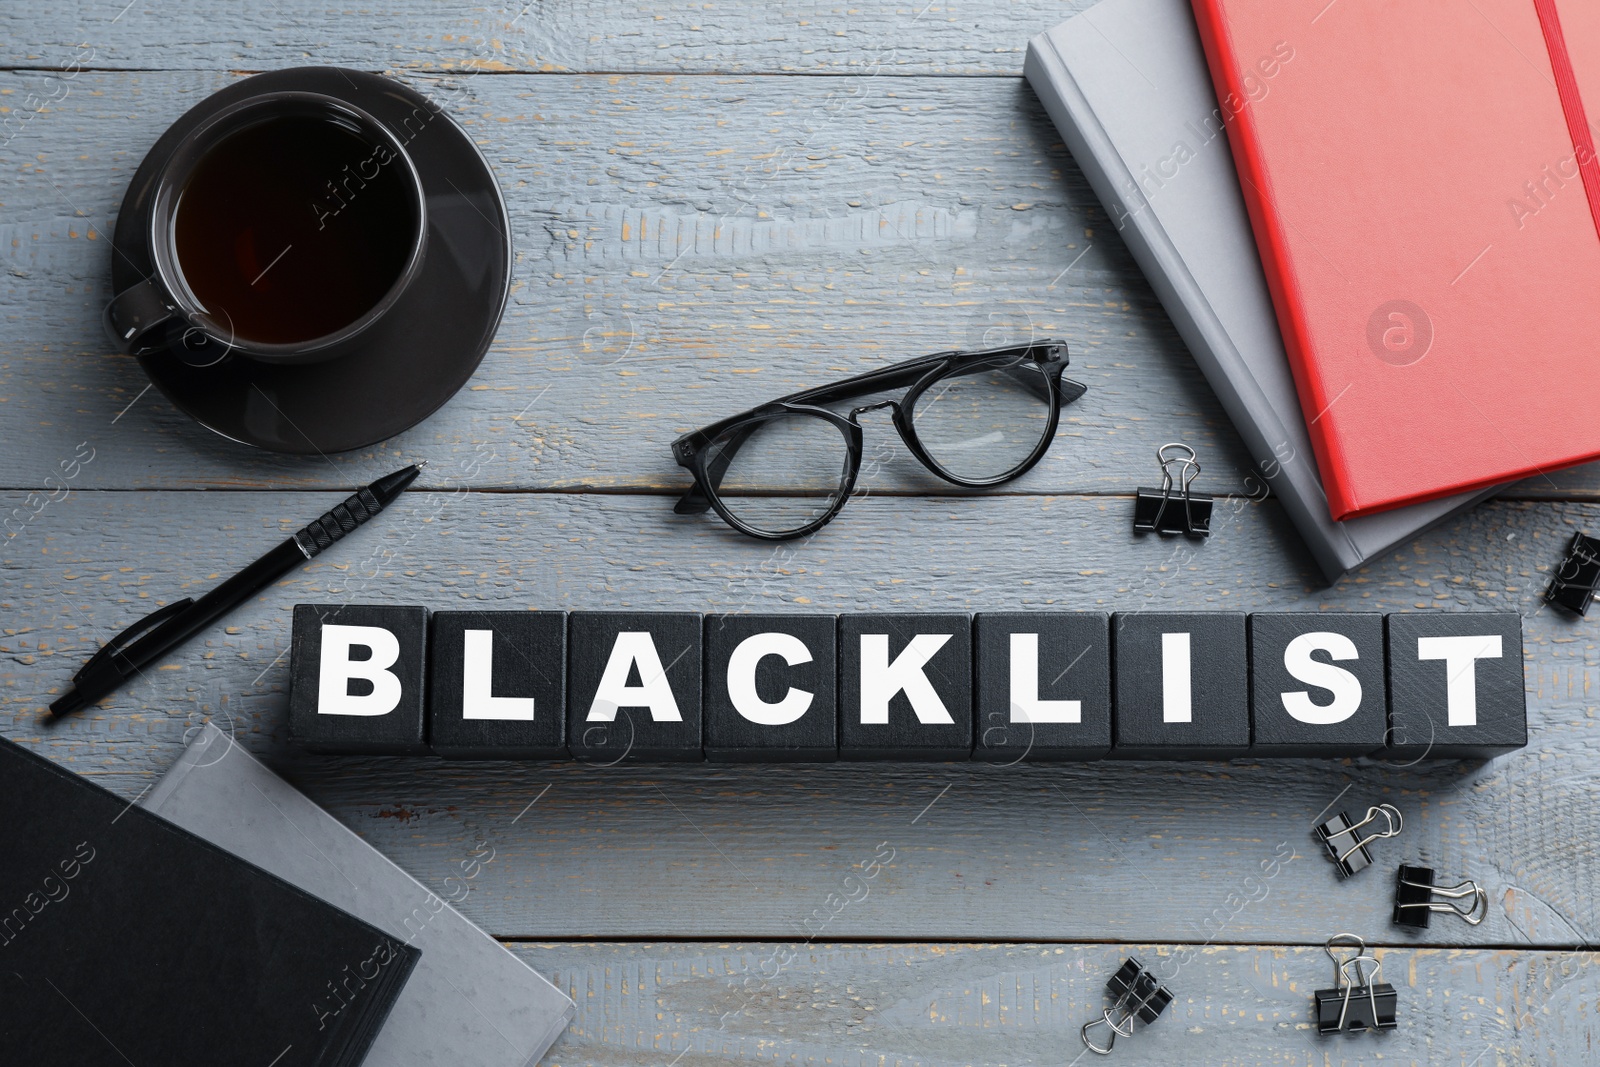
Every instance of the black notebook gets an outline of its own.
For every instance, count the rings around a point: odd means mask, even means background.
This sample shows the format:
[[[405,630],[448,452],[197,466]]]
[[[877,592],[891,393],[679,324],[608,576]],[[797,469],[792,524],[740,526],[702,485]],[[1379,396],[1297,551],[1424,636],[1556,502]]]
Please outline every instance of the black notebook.
[[[250,1064],[259,1067],[353,1067],[361,1061],[420,954],[416,949],[7,740],[0,738],[0,1064],[118,1067],[176,1064]]]

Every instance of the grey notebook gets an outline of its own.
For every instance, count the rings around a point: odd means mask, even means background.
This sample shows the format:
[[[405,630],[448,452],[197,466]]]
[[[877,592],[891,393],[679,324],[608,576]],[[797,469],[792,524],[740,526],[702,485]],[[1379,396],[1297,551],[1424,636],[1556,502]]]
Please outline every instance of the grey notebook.
[[[1029,42],[1024,73],[1243,439],[1261,475],[1272,488],[1330,581],[1492,493],[1491,489],[1341,522],[1331,520],[1243,200],[1189,0],[1106,0]],[[1293,60],[1272,59],[1258,85],[1270,94],[1273,77],[1293,77]]]
[[[396,1067],[473,1064],[477,1067],[526,1067],[536,1062],[564,1030],[575,1009],[571,1000],[433,893],[260,763],[214,726],[206,725],[175,764],[139,801],[140,806],[420,949],[422,954],[369,1052],[367,1063]],[[483,863],[484,855],[464,858],[464,863]],[[469,885],[470,866],[456,880]]]

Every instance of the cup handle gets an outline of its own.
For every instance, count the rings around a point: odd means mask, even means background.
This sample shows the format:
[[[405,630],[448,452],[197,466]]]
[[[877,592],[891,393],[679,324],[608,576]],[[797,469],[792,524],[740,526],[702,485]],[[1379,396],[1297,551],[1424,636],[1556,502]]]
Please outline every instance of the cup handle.
[[[134,355],[145,355],[164,346],[164,339],[158,343],[151,334],[156,328],[172,320],[176,314],[158,284],[151,277],[116,295],[106,309],[104,315],[105,328],[116,343]]]

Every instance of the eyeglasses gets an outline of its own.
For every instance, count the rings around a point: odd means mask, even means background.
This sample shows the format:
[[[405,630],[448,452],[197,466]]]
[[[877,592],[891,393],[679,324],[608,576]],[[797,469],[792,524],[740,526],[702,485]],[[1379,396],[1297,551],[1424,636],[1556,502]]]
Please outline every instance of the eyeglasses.
[[[915,458],[936,475],[959,486],[977,488],[1004,483],[1030,470],[1048,449],[1057,428],[1060,407],[1083,396],[1088,387],[1061,376],[1069,357],[1065,342],[1050,340],[972,352],[940,352],[783,397],[681,437],[672,444],[675,460],[694,474],[694,487],[676,503],[676,514],[702,514],[710,506],[733,528],[756,538],[786,540],[818,530],[840,511],[852,491],[863,460],[863,432],[857,417],[866,412],[890,408],[897,431]],[[854,408],[846,416],[826,407],[905,387],[904,397]]]

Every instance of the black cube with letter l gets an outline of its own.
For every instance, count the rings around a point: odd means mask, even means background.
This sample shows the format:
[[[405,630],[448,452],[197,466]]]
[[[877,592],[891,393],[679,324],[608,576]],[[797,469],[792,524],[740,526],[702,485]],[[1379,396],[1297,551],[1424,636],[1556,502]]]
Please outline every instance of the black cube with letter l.
[[[840,759],[850,760],[953,761],[972,757],[973,731],[970,616],[934,614],[841,615],[838,630],[840,673]]]
[[[829,615],[736,615],[707,615],[704,626],[704,655],[705,755],[709,761],[828,762],[837,759],[837,702],[836,617]]]
[[[1390,704],[1390,733],[1384,756],[1401,760],[1429,758],[1487,758],[1527,745],[1527,731],[1521,616],[1516,613],[1447,613],[1395,613],[1386,617]]]
[[[311,751],[389,755],[427,755],[424,723],[428,612],[418,606],[299,605],[294,608],[291,641],[290,731],[291,740]]]
[[[1374,613],[1260,613],[1249,616],[1252,693],[1252,754],[1267,757],[1306,757],[1337,758],[1367,755],[1384,748],[1388,723],[1383,615]]]
[[[537,611],[475,612],[436,612],[431,619],[431,660],[429,674],[428,740],[432,752],[446,758],[492,760],[549,760],[566,758],[566,613]]]
[[[1226,759],[1245,754],[1251,745],[1246,617],[1243,613],[1117,613],[1111,617],[1115,704],[1112,759],[1184,760],[1189,759]]]
[[[1033,612],[1029,613],[979,613],[974,620],[976,728],[974,759],[999,762],[1100,760],[1110,750],[1112,726],[1109,615],[1102,613]]]
[[[568,618],[568,747],[574,757],[590,763],[703,761],[702,722],[702,620],[700,614],[573,612]]]

